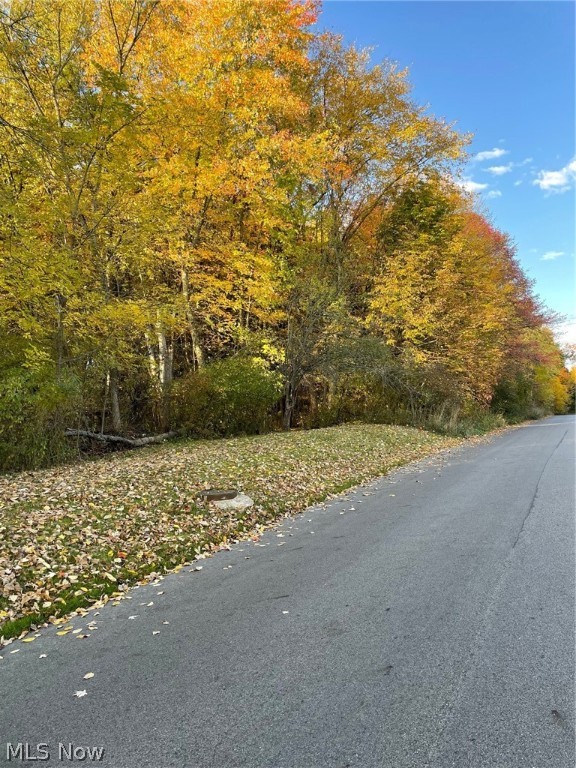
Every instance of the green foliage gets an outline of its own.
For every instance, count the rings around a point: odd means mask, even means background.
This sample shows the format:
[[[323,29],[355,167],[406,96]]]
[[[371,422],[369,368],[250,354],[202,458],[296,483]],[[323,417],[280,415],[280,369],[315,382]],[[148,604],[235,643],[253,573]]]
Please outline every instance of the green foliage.
[[[270,425],[272,408],[277,402],[282,392],[282,382],[280,374],[270,370],[261,358],[237,356],[215,362],[196,372],[187,375],[173,384],[174,407],[179,423],[183,424],[189,433],[197,436],[210,435],[254,434],[265,431]]]
[[[490,431],[504,427],[507,422],[501,414],[492,411],[485,407],[476,406],[467,408],[464,412],[460,413],[457,407],[440,408],[428,415],[423,424],[424,428],[446,435],[458,437],[470,437],[485,434]]]
[[[316,428],[358,420],[375,423],[409,423],[409,419],[396,420],[396,412],[405,399],[404,380],[405,374],[388,345],[381,339],[369,335],[348,337],[330,336],[317,349],[311,373],[303,378],[297,403],[298,425],[307,427]],[[358,331],[352,325],[351,332]]]
[[[576,413],[576,381],[572,380],[569,387],[568,396],[568,402],[566,406],[566,412],[572,414]]]
[[[508,421],[514,423],[527,419],[537,419],[553,413],[564,414],[570,411],[570,374],[564,369],[560,369],[556,366],[538,364],[529,369],[517,370],[515,375],[509,376],[500,381],[496,389],[492,404],[492,409],[503,414]]]
[[[57,379],[52,371],[33,371],[12,369],[3,373],[0,379],[0,470],[32,469],[48,465],[72,457],[75,452],[75,446],[64,434],[65,428],[75,424],[75,415],[81,408],[79,385],[76,378],[68,372]]]

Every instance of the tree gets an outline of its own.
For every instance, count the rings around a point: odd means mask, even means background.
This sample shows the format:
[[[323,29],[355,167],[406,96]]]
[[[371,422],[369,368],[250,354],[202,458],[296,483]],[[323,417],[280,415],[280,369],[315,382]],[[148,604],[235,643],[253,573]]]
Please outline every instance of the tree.
[[[13,409],[40,419],[49,434],[63,436],[63,425],[84,432],[111,432],[126,441],[143,431],[166,431],[189,421],[174,405],[174,395],[185,390],[192,398],[203,369],[216,392],[218,375],[229,383],[239,369],[263,382],[263,403],[283,376],[282,414],[284,427],[325,402],[327,414],[338,395],[356,403],[341,413],[360,413],[378,395],[381,411],[416,414],[450,403],[483,405],[509,403],[514,388],[532,392],[521,402],[561,408],[566,387],[558,352],[545,329],[551,318],[540,308],[505,236],[494,229],[452,182],[467,139],[412,101],[407,75],[388,63],[373,65],[368,52],[345,46],[340,38],[313,30],[319,6],[312,0],[12,0],[0,9],[0,387],[5,394],[0,427],[9,446],[22,426]],[[46,463],[65,452],[55,438],[44,443],[30,432],[30,464]]]
[[[397,355],[409,356],[421,366],[424,374],[424,389],[437,391],[438,397],[489,404],[506,362],[524,327],[540,327],[545,319],[531,293],[530,285],[518,267],[511,244],[482,217],[471,209],[468,199],[456,188],[440,177],[403,190],[383,218],[379,234],[380,270],[372,291],[370,323],[381,331]]]

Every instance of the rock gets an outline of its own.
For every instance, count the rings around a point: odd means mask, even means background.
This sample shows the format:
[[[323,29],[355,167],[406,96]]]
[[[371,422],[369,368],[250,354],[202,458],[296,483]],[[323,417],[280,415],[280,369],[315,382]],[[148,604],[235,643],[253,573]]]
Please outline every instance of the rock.
[[[237,493],[236,497],[229,499],[221,499],[212,502],[215,506],[222,510],[244,511],[254,505],[254,501],[247,495],[242,493]]]

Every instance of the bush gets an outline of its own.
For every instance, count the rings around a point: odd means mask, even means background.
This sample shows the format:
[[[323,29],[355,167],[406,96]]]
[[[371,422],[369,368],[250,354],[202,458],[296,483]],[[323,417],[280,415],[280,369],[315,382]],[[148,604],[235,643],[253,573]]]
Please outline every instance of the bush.
[[[447,408],[442,408],[430,414],[425,420],[423,426],[427,429],[443,434],[461,437],[468,437],[484,434],[492,430],[506,426],[507,422],[501,414],[479,406],[468,406],[462,411],[457,407]]]
[[[492,409],[503,413],[509,423],[518,423],[528,419],[539,419],[554,413],[566,413],[569,397],[569,392],[567,384],[563,382],[560,375],[555,375],[553,371],[549,371],[542,366],[538,366],[529,374],[523,373],[499,382],[492,401]]]
[[[212,363],[199,371],[187,375],[175,382],[173,388],[173,405],[177,420],[190,434],[197,436],[227,436],[237,434],[253,434],[266,431],[271,425],[271,409],[278,400],[282,391],[282,379],[279,373],[270,371],[264,360],[259,358],[236,356]]]
[[[76,451],[74,444],[64,434],[65,428],[75,424],[81,401],[79,383],[73,375],[67,372],[56,378],[53,371],[35,372],[11,369],[2,373],[0,381],[0,470],[5,471],[40,468],[72,457]]]

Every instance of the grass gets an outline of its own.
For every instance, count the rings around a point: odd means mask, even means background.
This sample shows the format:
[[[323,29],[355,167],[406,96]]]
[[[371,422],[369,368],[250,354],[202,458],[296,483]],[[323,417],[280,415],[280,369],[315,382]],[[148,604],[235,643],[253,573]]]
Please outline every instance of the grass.
[[[458,439],[409,427],[367,424],[349,424],[330,428],[209,441],[182,441],[109,456],[80,464],[0,477],[0,497],[5,501],[0,513],[0,642],[53,619],[87,607],[102,599],[115,598],[129,585],[166,572],[239,538],[259,535],[272,521],[411,461],[460,443]],[[246,513],[224,512],[196,501],[199,490],[210,487],[234,487],[252,496],[256,505]]]

